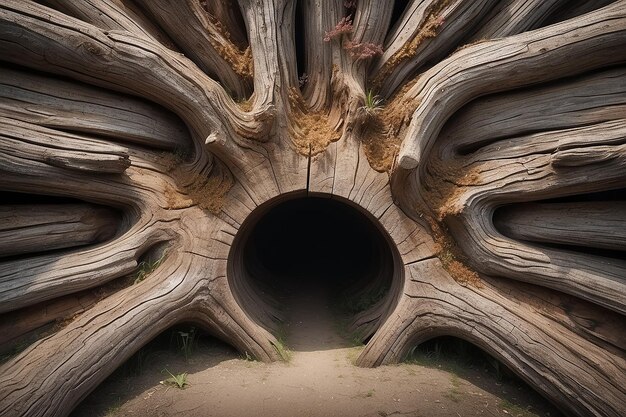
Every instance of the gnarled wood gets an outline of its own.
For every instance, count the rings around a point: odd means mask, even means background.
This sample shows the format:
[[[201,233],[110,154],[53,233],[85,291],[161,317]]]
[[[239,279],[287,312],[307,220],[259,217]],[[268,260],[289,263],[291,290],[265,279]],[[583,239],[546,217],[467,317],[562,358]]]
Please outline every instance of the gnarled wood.
[[[414,95],[416,99],[425,102],[414,113],[406,135],[410,140],[405,140],[399,154],[399,165],[406,169],[416,169],[422,155],[428,152],[443,124],[455,110],[478,96],[577,74],[597,68],[625,62],[626,55],[614,52],[622,50],[626,42],[626,18],[622,1],[618,2],[578,19],[569,20],[543,29],[469,47],[454,54],[448,61],[454,61],[457,65],[441,65],[424,74],[408,94]],[[450,84],[456,87],[448,92]]]
[[[392,317],[368,345],[359,360],[361,365],[369,366],[397,361],[417,342],[445,334],[450,334],[471,341],[501,360],[522,377],[562,407],[569,410],[575,415],[619,415],[623,410],[623,388],[619,385],[626,366],[623,355],[607,352],[588,341],[579,340],[574,346],[571,342],[572,333],[567,322],[563,325],[552,318],[564,314],[570,322],[577,314],[576,307],[569,311],[563,311],[564,307],[541,303],[541,314],[530,307],[525,294],[515,295],[516,288],[485,280],[480,288],[462,286],[443,271],[439,259],[433,259],[413,264],[409,269],[410,276],[405,287],[406,297],[401,301]],[[576,386],[581,383],[602,388],[578,393]],[[552,384],[540,383],[548,374]],[[565,361],[573,366],[559,366],[560,361]],[[625,330],[622,323],[617,331],[622,334]],[[525,345],[524,352],[518,349],[518,345]],[[556,356],[548,352],[560,352]],[[583,374],[579,369],[587,369]]]
[[[117,230],[117,220],[113,211],[104,208],[84,205],[61,204],[63,205],[0,205],[0,256],[4,256],[45,251],[102,242],[112,238]]]
[[[2,132],[0,136],[0,149],[3,154],[3,158],[20,160],[24,165],[43,163],[53,166],[73,170],[106,174],[120,174],[131,164],[125,149],[107,142],[54,131],[32,124],[0,117],[0,128]]]
[[[515,239],[539,242],[543,242],[615,250],[626,250],[626,224],[626,202],[581,202],[577,203],[531,204],[517,205],[499,210],[494,221],[495,226],[504,234]]]
[[[364,367],[398,361],[418,343],[439,335],[460,336],[488,351],[570,415],[625,416],[626,354],[624,319],[626,312],[625,213],[623,193],[626,188],[626,1],[502,0],[412,0],[392,25],[394,7],[383,1],[283,0],[157,1],[117,0],[0,0],[0,191],[10,198],[0,202],[0,253],[0,292],[2,350],[56,320],[65,323],[0,366],[0,416],[63,416],[147,341],[174,324],[191,321],[243,352],[265,361],[280,360],[280,343],[272,333],[285,318],[276,298],[264,295],[257,278],[268,272],[257,259],[244,266],[243,240],[268,208],[292,198],[325,197],[361,211],[380,236],[377,249],[389,255],[349,290],[357,296],[390,287],[384,297],[352,317],[349,327],[362,339],[371,338],[357,362]],[[141,260],[161,260],[152,274],[134,280]],[[341,33],[324,39],[342,21]]]
[[[251,56],[236,46],[223,33],[228,27],[220,28],[212,21],[199,3],[190,1],[178,2],[167,0],[158,0],[154,1],[139,1],[143,8],[149,11],[159,25],[163,27],[185,54],[189,57],[210,76],[215,77],[235,96],[242,99],[248,95],[249,87],[248,79],[252,76]],[[178,12],[174,14],[165,13],[175,7]]]
[[[172,150],[185,147],[186,127],[169,113],[152,104],[127,96],[116,94],[100,89],[43,76],[39,74],[3,68],[0,77],[0,115],[56,129],[88,133],[106,137],[116,141],[125,141],[162,149]]]

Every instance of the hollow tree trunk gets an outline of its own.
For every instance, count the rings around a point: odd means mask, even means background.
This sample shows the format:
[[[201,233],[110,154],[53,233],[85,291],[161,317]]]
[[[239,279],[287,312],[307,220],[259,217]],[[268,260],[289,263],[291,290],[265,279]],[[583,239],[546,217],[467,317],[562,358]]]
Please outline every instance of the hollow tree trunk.
[[[417,343],[442,334],[464,338],[488,351],[570,415],[620,416],[626,414],[626,282],[624,202],[626,198],[626,0],[585,2],[520,0],[413,0],[395,14],[392,2],[327,0],[203,1],[195,0],[0,0],[0,312],[6,333],[1,346],[19,343],[19,336],[70,315],[75,318],[0,365],[0,416],[63,416],[139,348],[173,324],[192,321],[239,349],[267,362],[280,359],[273,327],[280,314],[242,276],[235,237],[257,207],[301,195],[327,196],[362,209],[385,233],[394,253],[389,296],[353,318],[353,329],[370,340],[357,362],[368,367],[400,360]],[[140,261],[162,259],[157,269],[145,279],[132,282]]]

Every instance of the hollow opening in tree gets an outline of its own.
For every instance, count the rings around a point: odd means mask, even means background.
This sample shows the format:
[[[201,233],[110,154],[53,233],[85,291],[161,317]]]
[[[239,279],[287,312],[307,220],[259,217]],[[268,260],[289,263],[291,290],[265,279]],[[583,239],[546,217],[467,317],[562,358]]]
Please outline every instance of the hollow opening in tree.
[[[289,322],[293,305],[300,311],[304,302],[312,310],[321,308],[349,316],[346,335],[364,341],[369,339],[395,304],[403,278],[403,268],[400,256],[391,239],[373,216],[343,199],[296,194],[280,197],[261,206],[251,214],[241,227],[230,252],[228,274],[230,286],[238,302],[252,319],[274,332],[285,322]]]

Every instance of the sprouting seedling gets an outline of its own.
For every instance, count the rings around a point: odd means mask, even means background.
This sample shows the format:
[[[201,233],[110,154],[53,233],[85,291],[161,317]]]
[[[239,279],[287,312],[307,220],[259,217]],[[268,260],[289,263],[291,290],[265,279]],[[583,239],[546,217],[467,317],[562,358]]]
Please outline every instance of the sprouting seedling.
[[[169,370],[165,369],[163,370],[168,373],[171,377],[163,381],[160,381],[161,384],[174,386],[180,389],[184,389],[185,385],[189,385],[187,381],[187,373],[183,373],[175,375],[170,372]]]
[[[365,102],[364,106],[360,107],[368,116],[373,116],[377,114],[382,110],[382,106],[383,100],[379,96],[374,94],[371,88],[366,95]]]

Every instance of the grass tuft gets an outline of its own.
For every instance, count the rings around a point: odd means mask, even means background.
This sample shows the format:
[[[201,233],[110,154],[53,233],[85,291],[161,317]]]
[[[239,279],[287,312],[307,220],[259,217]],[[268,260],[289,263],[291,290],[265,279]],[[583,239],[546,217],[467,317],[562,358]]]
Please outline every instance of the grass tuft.
[[[365,100],[364,106],[361,106],[360,109],[365,112],[366,115],[370,117],[378,115],[383,109],[382,105],[383,101],[379,96],[374,94],[371,88],[366,95]]]
[[[284,362],[290,362],[292,358],[292,353],[287,346],[282,338],[277,338],[277,339],[273,344],[274,347],[281,358]]]
[[[159,259],[153,260],[145,260],[139,263],[138,270],[135,275],[133,283],[137,284],[141,282],[159,267],[165,258],[165,253],[163,253]]]
[[[165,369],[163,370],[171,377],[159,382],[164,385],[173,386],[180,389],[184,389],[189,384],[187,380],[188,373],[182,373],[174,375],[169,370]]]
[[[532,407],[528,406],[526,409],[505,399],[499,402],[499,407],[506,411],[511,415],[515,417],[535,417],[537,414],[532,411]]]

